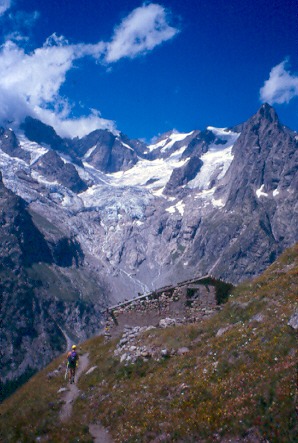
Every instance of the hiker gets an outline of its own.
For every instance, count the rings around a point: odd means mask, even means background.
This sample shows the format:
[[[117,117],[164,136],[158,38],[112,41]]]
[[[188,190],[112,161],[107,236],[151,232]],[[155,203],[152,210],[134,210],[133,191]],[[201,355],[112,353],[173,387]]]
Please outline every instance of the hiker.
[[[68,377],[69,381],[71,384],[74,383],[75,373],[77,365],[78,367],[78,362],[79,358],[78,354],[76,350],[76,345],[72,345],[72,350],[68,353],[67,358],[67,363]]]

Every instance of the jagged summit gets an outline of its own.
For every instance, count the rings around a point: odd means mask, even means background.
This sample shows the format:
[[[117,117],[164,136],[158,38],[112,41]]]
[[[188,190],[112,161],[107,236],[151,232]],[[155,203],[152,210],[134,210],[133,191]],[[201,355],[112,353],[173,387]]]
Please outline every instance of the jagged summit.
[[[27,116],[24,121],[21,125],[21,129],[24,130],[25,136],[31,141],[35,142],[39,144],[45,144],[49,145],[52,149],[63,150],[64,143],[62,138],[59,136],[57,134],[53,127],[44,123],[39,120],[29,116]]]
[[[264,131],[267,129],[269,130],[276,126],[276,130],[282,130],[282,126],[279,120],[279,118],[274,108],[265,102],[259,109],[244,125],[243,129],[244,131],[246,127],[250,128],[250,127],[256,131]]]
[[[279,119],[277,114],[275,110],[272,106],[267,103],[263,103],[256,114],[257,117],[258,115],[262,118],[265,118],[272,123],[274,121],[278,121]]]

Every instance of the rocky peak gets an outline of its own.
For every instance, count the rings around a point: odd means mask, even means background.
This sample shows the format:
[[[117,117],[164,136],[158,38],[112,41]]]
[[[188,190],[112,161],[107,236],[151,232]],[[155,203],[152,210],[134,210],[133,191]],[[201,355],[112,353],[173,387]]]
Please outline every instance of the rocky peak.
[[[18,141],[14,132],[10,129],[5,129],[2,127],[0,127],[0,149],[8,155],[12,157],[16,157],[21,159],[24,160],[28,160],[30,159],[30,155],[20,147]]]
[[[243,126],[242,132],[235,144],[233,150],[234,154],[234,158],[230,167],[223,181],[225,189],[229,189],[229,195],[228,200],[230,208],[236,204],[242,205],[249,202],[248,211],[255,207],[254,199],[258,198],[258,190],[262,189],[263,193],[274,192],[278,193],[281,189],[287,189],[293,185],[297,170],[297,142],[293,134],[289,131],[281,124],[275,111],[272,107],[267,104],[263,104],[255,115],[252,116]]]
[[[264,103],[259,109],[257,113],[251,118],[254,119],[258,119],[262,120],[264,119],[271,123],[275,122],[278,123],[279,123],[279,119],[277,114],[274,108],[268,104],[266,103]]]
[[[81,179],[76,169],[73,164],[69,163],[65,163],[55,151],[49,150],[47,153],[40,157],[38,161],[34,164],[33,168],[40,173],[50,181],[57,181],[64,186],[72,190],[73,192],[78,193],[84,191],[88,188],[87,184]]]
[[[200,156],[208,151],[208,147],[210,143],[214,142],[216,137],[215,136],[210,130],[207,129],[203,131],[197,131],[193,138],[190,141],[187,147],[183,153],[182,158],[186,158],[191,156],[193,155]]]
[[[243,140],[258,145],[264,141],[272,139],[272,135],[277,134],[283,132],[283,127],[280,123],[278,116],[275,110],[271,106],[267,104],[263,104],[259,109],[244,125],[240,136],[238,141],[238,145],[241,144],[243,145]],[[245,143],[246,145],[249,143]]]
[[[88,152],[92,148],[96,146],[105,145],[111,148],[115,140],[116,136],[111,132],[107,130],[103,130],[99,129],[91,132],[91,133],[85,136],[80,139],[78,138],[72,140],[73,147],[74,149],[80,157],[84,157]]]
[[[33,141],[39,144],[45,144],[49,145],[52,149],[61,150],[64,143],[62,138],[58,136],[53,127],[49,126],[37,119],[27,116],[20,128],[23,129],[26,137],[31,141]]]

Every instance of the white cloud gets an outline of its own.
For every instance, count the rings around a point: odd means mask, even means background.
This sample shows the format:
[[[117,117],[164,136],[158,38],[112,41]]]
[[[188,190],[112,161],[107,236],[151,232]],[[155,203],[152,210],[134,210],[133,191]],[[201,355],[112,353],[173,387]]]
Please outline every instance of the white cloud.
[[[270,73],[269,79],[265,81],[264,86],[260,90],[260,97],[261,101],[271,104],[278,103],[276,104],[288,103],[293,98],[298,95],[298,76],[292,74],[286,69],[287,67],[288,60],[285,60],[273,68]]]
[[[54,127],[57,133],[62,137],[70,137],[72,138],[76,136],[81,137],[97,129],[108,129],[114,133],[118,133],[115,123],[113,121],[105,119],[101,117],[99,111],[95,110],[91,110],[91,113],[87,116],[82,116],[78,118],[68,118],[67,115],[62,118],[61,114],[52,111],[47,109],[38,108],[34,110],[36,111],[35,117],[48,124]]]
[[[167,11],[160,5],[151,3],[135,9],[128,17],[124,19],[118,28],[116,28],[112,41],[108,44],[107,53],[105,59],[108,62],[114,62],[124,57],[133,58],[150,50],[161,43],[170,39],[176,35],[178,31],[176,28],[169,26],[167,19]]]
[[[4,14],[8,9],[10,9],[12,1],[10,0],[0,0],[0,16]]]
[[[71,45],[62,37],[52,35],[43,46],[28,54],[14,42],[8,41],[3,45],[0,51],[0,96],[2,100],[0,115],[0,119],[13,120],[18,123],[28,114],[41,118],[48,124],[54,124],[55,128],[63,135],[81,135],[84,127],[88,130],[88,121],[92,130],[96,122],[100,127],[104,124],[112,127],[113,123],[102,119],[93,113],[88,117],[83,117],[81,122],[75,120],[74,124],[68,119],[71,109],[68,100],[59,96],[59,90],[66,80],[66,74],[73,66],[75,60],[86,56],[91,56],[97,59],[103,54],[106,46],[103,42],[93,45]]]
[[[65,81],[67,72],[73,67],[73,62],[77,59],[87,56],[91,56],[95,58],[99,58],[105,49],[105,43],[100,43],[93,45],[86,45],[82,44],[74,45],[69,45],[67,41],[62,37],[52,35],[42,47],[27,55],[24,50],[11,41],[6,42],[2,47],[0,53],[0,82],[1,88],[8,90],[12,90],[21,96],[24,95],[32,106],[43,106],[59,100],[59,90],[61,86]]]
[[[19,123],[27,114],[41,119],[46,123],[52,125],[60,135],[72,137],[81,136],[97,128],[104,128],[115,129],[114,122],[101,118],[99,111],[91,111],[89,115],[74,119],[70,117],[72,108],[67,98],[60,96],[60,88],[66,81],[67,73],[75,67],[75,61],[87,56],[92,58],[101,63],[114,62],[122,57],[134,57],[152,49],[157,45],[174,36],[177,30],[169,26],[166,21],[166,12],[160,5],[150,4],[139,8],[135,9],[121,24],[116,30],[111,43],[101,42],[94,44],[71,44],[62,36],[53,35],[48,38],[43,46],[28,53],[21,47],[19,42],[8,40],[0,48],[0,121],[9,120]]]

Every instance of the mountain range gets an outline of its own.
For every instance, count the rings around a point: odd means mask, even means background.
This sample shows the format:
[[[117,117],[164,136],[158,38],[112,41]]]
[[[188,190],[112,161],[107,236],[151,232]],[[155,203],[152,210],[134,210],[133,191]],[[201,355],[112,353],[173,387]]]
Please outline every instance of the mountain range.
[[[161,286],[208,274],[231,283],[238,283],[259,274],[270,265],[283,250],[298,241],[297,191],[298,187],[297,133],[282,125],[274,109],[266,103],[248,121],[229,128],[209,127],[187,133],[172,131],[162,135],[150,144],[130,139],[120,132],[97,130],[81,138],[66,139],[59,136],[53,128],[31,117],[27,117],[19,128],[4,124],[0,129],[0,168],[2,176],[0,184],[1,218],[0,228],[1,342],[3,369],[2,382],[9,382],[44,366],[51,358],[64,350],[71,340],[82,340],[98,332],[102,327],[102,313],[108,305],[157,289]]]

